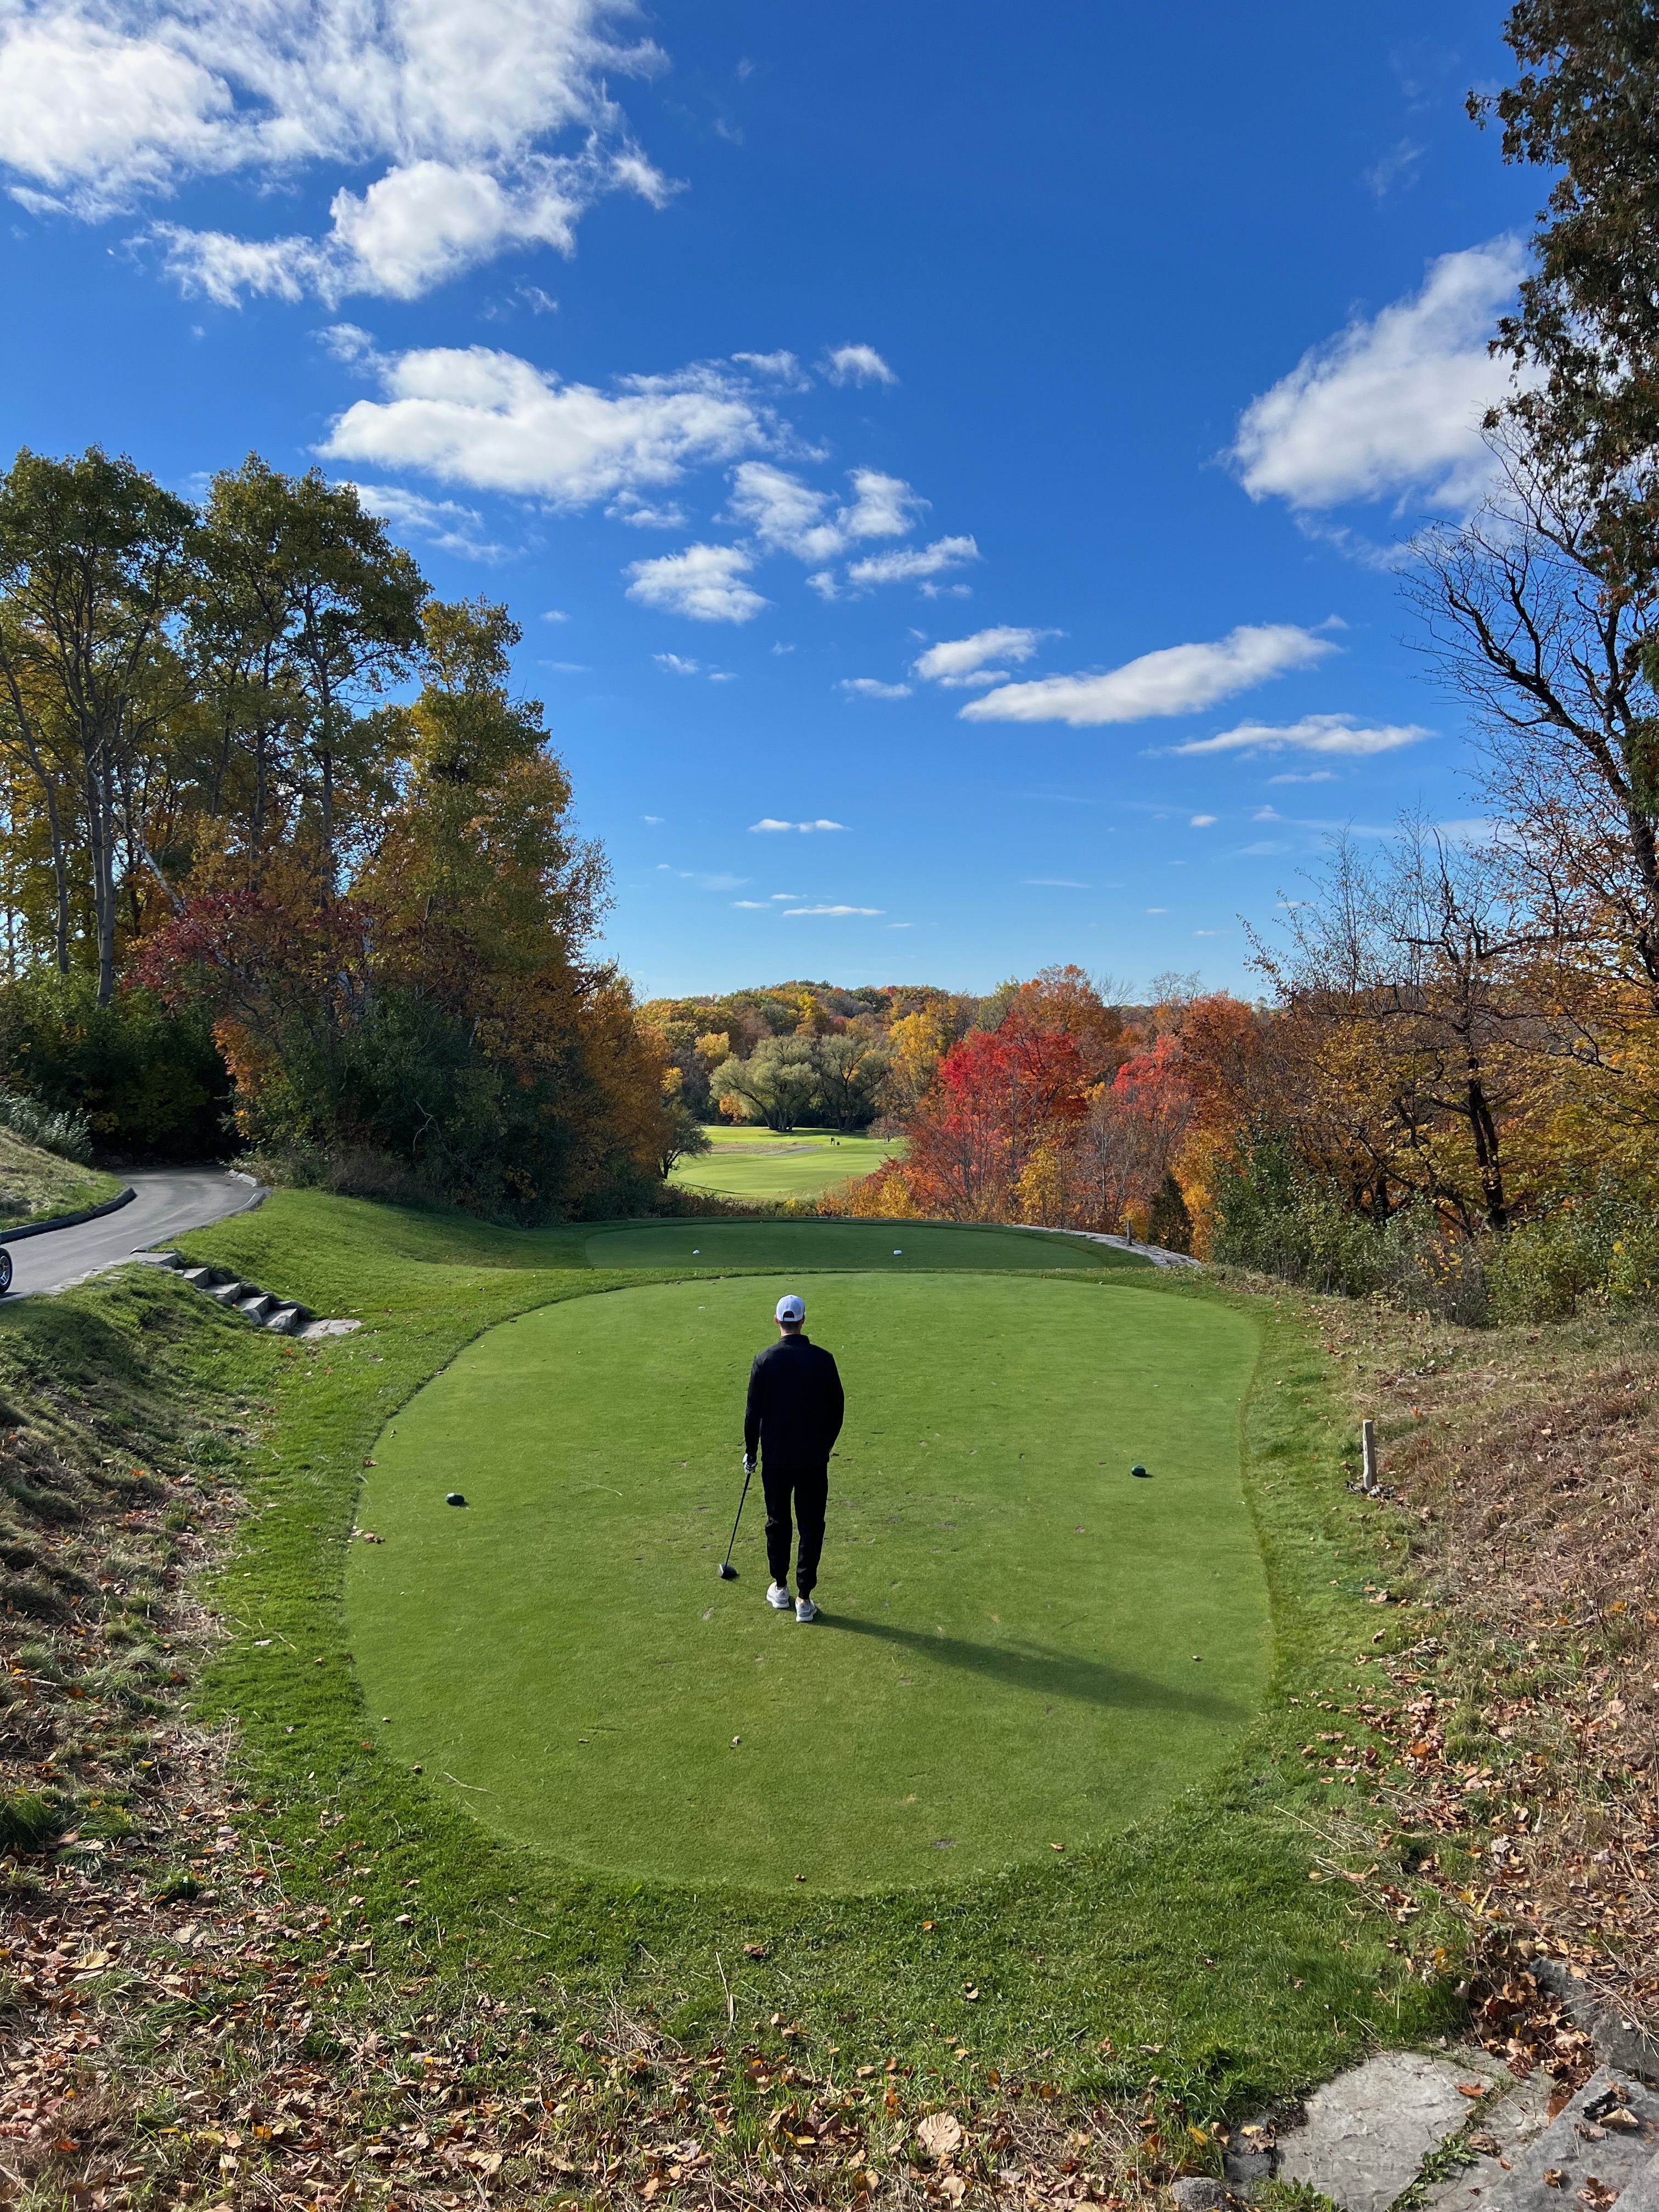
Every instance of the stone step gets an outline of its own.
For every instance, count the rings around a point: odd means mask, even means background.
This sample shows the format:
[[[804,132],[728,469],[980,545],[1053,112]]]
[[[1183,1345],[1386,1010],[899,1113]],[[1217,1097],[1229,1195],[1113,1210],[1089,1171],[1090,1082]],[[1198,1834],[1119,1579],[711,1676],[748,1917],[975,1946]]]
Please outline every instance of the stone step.
[[[234,1279],[210,1288],[208,1294],[222,1304],[228,1306],[234,1305],[254,1287]]]
[[[1632,2185],[1653,2189],[1659,2154],[1659,2094],[1632,2077],[1602,2068],[1573,2097],[1553,2122],[1513,2159],[1510,2169],[1481,2200],[1486,2212],[1563,2212],[1564,2207],[1605,2201],[1588,2185],[1593,2182],[1632,2212]]]
[[[1272,2175],[1281,2182],[1304,2185],[1328,2197],[1342,2212],[1385,2212],[1415,2180],[1426,2157],[1466,2125],[1474,2104],[1485,2094],[1513,2083],[1506,2069],[1483,2055],[1431,2056],[1398,2051],[1381,2052],[1309,2094],[1301,2125],[1281,2131],[1269,2159],[1258,2163],[1248,2151],[1228,2154],[1228,2178],[1243,2181]]]
[[[1626,2187],[1617,2201],[1621,2212],[1659,2212],[1659,2155],[1644,2172]]]
[[[295,1334],[302,1326],[306,1318],[306,1309],[297,1304],[280,1305],[265,1318],[264,1326],[268,1331],[286,1334]]]
[[[1515,2167],[1517,2158],[1551,2124],[1549,2106],[1558,2089],[1553,2076],[1537,2068],[1495,2103],[1483,2109],[1475,2127],[1463,2138],[1463,2147],[1474,2155],[1474,2163],[1461,2166],[1453,2175],[1429,2185],[1421,2212],[1485,2212]]]
[[[270,1294],[255,1289],[251,1294],[237,1302],[237,1310],[253,1321],[263,1322],[276,1308],[277,1302]]]
[[[181,1270],[181,1279],[194,1287],[204,1290],[210,1289],[216,1271],[207,1267],[196,1266]]]

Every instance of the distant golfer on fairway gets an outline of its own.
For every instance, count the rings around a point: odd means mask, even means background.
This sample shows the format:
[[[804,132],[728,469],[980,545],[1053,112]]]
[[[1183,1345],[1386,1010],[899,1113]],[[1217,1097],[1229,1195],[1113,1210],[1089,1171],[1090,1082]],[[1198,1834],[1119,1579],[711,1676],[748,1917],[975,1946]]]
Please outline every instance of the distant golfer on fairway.
[[[811,1597],[823,1544],[830,1455],[844,1419],[844,1395],[835,1358],[801,1334],[805,1309],[800,1297],[792,1294],[781,1298],[775,1311],[781,1340],[756,1357],[751,1368],[744,1421],[744,1472],[752,1474],[757,1449],[761,1454],[769,1567],[772,1578],[766,1601],[777,1611],[790,1607],[791,1496],[799,1531],[795,1613],[797,1622],[810,1623],[818,1613]]]

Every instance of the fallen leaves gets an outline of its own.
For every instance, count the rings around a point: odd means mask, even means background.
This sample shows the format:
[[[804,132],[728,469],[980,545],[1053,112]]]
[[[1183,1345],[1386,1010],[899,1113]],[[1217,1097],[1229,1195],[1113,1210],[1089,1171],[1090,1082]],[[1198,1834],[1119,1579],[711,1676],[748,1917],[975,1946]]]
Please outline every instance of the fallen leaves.
[[[949,2112],[939,2112],[928,2116],[921,2122],[916,2130],[917,2140],[923,2152],[936,2162],[954,2156],[963,2145],[963,2133],[960,2122]]]

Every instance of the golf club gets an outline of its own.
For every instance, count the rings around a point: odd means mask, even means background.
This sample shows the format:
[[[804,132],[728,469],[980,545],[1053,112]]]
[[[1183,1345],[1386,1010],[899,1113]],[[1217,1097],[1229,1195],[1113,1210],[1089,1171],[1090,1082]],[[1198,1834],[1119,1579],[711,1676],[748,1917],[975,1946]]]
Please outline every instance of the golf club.
[[[745,1464],[744,1486],[726,1557],[716,1571],[722,1580],[738,1579],[738,1571],[731,1564],[731,1554],[752,1476],[753,1462]]]

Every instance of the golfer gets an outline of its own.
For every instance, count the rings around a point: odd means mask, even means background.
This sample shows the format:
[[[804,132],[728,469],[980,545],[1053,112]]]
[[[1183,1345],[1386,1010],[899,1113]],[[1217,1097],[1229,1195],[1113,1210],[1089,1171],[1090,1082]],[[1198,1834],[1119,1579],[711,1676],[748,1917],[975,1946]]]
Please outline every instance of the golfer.
[[[775,1310],[780,1340],[756,1357],[751,1368],[744,1420],[744,1473],[753,1473],[757,1449],[761,1455],[769,1569],[772,1577],[766,1601],[775,1610],[788,1610],[792,1498],[799,1534],[796,1572],[795,1618],[803,1625],[818,1617],[812,1596],[824,1534],[829,1457],[843,1423],[845,1398],[835,1358],[801,1333],[805,1308],[800,1297],[791,1294],[781,1298]]]

